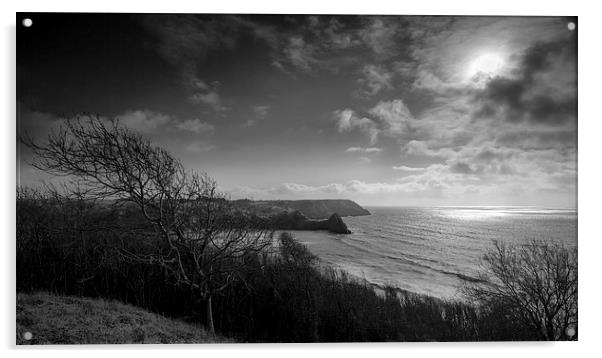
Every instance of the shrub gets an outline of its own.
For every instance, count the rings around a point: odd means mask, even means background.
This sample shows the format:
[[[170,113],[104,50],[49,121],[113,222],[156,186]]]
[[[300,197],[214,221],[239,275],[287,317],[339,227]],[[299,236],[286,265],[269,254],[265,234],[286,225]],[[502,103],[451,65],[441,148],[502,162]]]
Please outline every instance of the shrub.
[[[479,303],[484,314],[495,321],[522,327],[521,333],[540,340],[564,340],[577,339],[577,249],[569,249],[560,244],[555,244],[538,241],[532,241],[524,245],[514,247],[495,242],[494,248],[484,257],[484,270],[488,283],[469,286],[465,292],[469,297]]]

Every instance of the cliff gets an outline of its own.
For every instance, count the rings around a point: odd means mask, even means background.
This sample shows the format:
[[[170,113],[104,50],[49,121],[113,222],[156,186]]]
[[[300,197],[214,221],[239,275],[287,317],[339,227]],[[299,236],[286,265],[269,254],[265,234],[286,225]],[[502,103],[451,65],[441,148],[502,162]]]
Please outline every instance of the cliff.
[[[241,200],[236,200],[232,203],[237,207],[260,214],[272,214],[276,212],[287,211],[287,212],[298,211],[310,219],[324,219],[329,218],[335,213],[341,216],[357,216],[370,215],[370,212],[351,200],[339,200],[335,199],[329,200],[265,200],[255,201],[245,199]]]
[[[270,227],[277,230],[326,230],[330,232],[342,234],[350,234],[351,232],[338,214],[334,212],[327,220],[314,220],[307,218],[304,214],[297,210],[289,212],[282,212],[273,216],[268,219]]]

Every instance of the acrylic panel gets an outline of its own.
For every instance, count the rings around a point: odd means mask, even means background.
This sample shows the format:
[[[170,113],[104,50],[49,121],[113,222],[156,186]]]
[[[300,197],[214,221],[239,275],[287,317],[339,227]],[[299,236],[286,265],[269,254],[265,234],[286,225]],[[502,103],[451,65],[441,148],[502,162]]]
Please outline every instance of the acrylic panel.
[[[16,344],[231,343],[577,340],[577,17],[344,15],[42,13],[17,13],[17,107],[18,165],[16,263]]]

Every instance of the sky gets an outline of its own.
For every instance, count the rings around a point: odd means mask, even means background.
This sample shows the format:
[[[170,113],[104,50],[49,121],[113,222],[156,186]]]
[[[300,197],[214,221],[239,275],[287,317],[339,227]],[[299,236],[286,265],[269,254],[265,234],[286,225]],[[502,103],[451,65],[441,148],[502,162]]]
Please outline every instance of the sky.
[[[17,86],[18,130],[42,140],[65,119],[84,113],[115,119],[173,153],[188,169],[204,171],[216,179],[221,189],[233,198],[270,199],[304,199],[347,198],[368,206],[494,206],[517,205],[575,208],[577,177],[577,42],[576,17],[485,17],[258,15],[94,14],[21,14],[17,18],[32,18],[33,26],[17,28]],[[26,147],[19,147],[19,184],[35,186],[52,178],[30,166],[31,154]]]

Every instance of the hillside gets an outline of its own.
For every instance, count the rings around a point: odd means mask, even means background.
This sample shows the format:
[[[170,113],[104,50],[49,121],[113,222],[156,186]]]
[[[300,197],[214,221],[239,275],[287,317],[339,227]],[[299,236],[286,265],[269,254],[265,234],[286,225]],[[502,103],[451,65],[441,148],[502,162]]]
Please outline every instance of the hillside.
[[[164,317],[130,305],[126,305],[115,301],[63,296],[57,296],[46,293],[40,293],[28,294],[18,293],[16,311],[16,345],[37,344],[113,344],[168,343],[222,343],[228,341],[222,338],[213,336],[200,327]]]
[[[342,217],[349,216],[357,216],[370,215],[370,212],[351,200],[338,199],[322,200],[265,200],[255,201],[244,199],[242,200],[236,200],[233,202],[238,208],[250,210],[259,214],[263,213],[267,214],[284,210],[287,211],[298,211],[310,219],[327,219],[333,214],[337,214]]]

